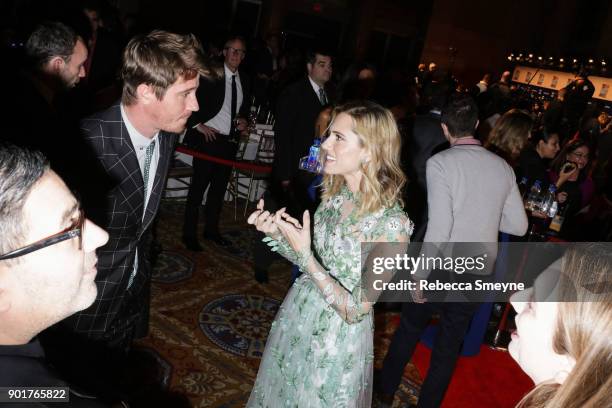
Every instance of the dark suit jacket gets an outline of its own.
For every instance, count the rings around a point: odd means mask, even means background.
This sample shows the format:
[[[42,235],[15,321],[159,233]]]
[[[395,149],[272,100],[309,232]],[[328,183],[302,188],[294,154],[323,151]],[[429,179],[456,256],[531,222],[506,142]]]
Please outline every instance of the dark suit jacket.
[[[123,47],[119,38],[110,32],[100,26],[97,31],[97,36],[95,46],[93,52],[93,58],[90,69],[87,76],[86,82],[91,91],[96,92],[111,85],[117,80],[120,67]]]
[[[222,108],[225,96],[225,75],[223,74],[220,78],[212,80],[201,78],[196,94],[199,106],[199,110],[191,115],[188,121],[185,143],[194,147],[201,147],[203,139],[202,133],[192,128],[197,124],[206,122],[214,117]],[[239,71],[239,75],[243,96],[242,103],[237,113],[238,117],[247,118],[249,113],[251,94],[251,86],[249,78],[246,73]]]
[[[78,134],[78,120],[64,102],[69,99],[74,97],[74,92],[64,93],[57,96],[55,106],[51,106],[43,96],[27,74],[22,73],[15,78],[18,79],[7,84],[7,94],[11,101],[0,113],[0,119],[4,125],[0,139],[6,140],[14,144],[33,150],[39,150],[49,159],[52,169],[65,179],[71,169],[72,159],[72,151],[74,144],[74,140]]]
[[[223,106],[223,102],[225,98],[225,70],[223,75],[216,79],[212,79],[200,78],[200,85],[196,92],[196,96],[200,109],[192,114],[187,122],[187,132],[183,141],[187,146],[215,155],[208,150],[209,144],[205,142],[204,137],[199,131],[193,128],[199,123],[204,123],[215,117],[219,112]],[[240,77],[240,84],[242,88],[242,103],[236,114],[236,117],[247,118],[251,107],[251,82],[247,74],[243,71],[239,71]]]
[[[177,135],[163,132],[158,135],[160,157],[153,186],[144,217],[143,179],[134,149],[120,112],[120,105],[116,104],[108,109],[83,120],[81,125],[84,147],[81,156],[84,177],[79,188],[88,218],[107,231],[110,237],[108,243],[98,250],[98,272],[96,279],[98,294],[92,306],[68,319],[73,331],[92,339],[111,339],[121,335],[125,328],[148,316],[148,295],[151,273],[147,258],[144,237],[154,219],[159,206],[175,144]],[[138,249],[138,271],[130,288],[126,287],[134,265],[136,249]]]
[[[275,138],[275,152],[274,175],[277,181],[291,180],[298,170],[299,159],[307,155],[315,137],[315,123],[316,119],[323,107],[308,78],[304,77],[286,88],[279,96],[276,109]],[[331,93],[326,90],[329,100]]]
[[[256,54],[254,70],[256,74],[264,74],[270,77],[274,74],[274,58],[269,48],[265,44]]]
[[[408,138],[407,145],[408,155],[407,153],[408,161],[405,165],[408,178],[410,182],[407,188],[407,208],[409,215],[415,224],[415,230],[411,240],[417,242],[422,241],[426,230],[427,220],[427,193],[426,170],[426,163],[429,158],[436,153],[448,147],[448,143],[444,135],[441,127],[440,116],[433,113],[420,115],[415,118],[412,134]]]
[[[20,403],[3,403],[1,407],[41,407],[60,406],[68,408],[73,407],[103,408],[108,406],[93,398],[83,398],[75,393],[72,385],[65,382],[58,375],[45,361],[45,355],[38,340],[34,339],[29,344],[10,346],[0,346],[0,365],[2,369],[0,373],[0,387],[69,387],[69,402],[57,403],[58,404],[41,402],[28,404]]]
[[[550,181],[546,164],[546,159],[542,159],[534,148],[528,147],[522,151],[519,157],[518,164],[515,170],[516,177],[519,182],[524,177],[528,177],[528,185],[532,185],[536,180],[540,180],[545,189]]]

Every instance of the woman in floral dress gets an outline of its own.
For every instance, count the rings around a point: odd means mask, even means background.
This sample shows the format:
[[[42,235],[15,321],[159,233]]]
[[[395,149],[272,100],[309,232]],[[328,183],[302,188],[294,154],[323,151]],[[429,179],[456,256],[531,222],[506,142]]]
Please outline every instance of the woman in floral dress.
[[[248,402],[247,407],[367,407],[371,406],[373,365],[373,297],[365,295],[362,262],[372,252],[389,247],[376,243],[401,242],[400,251],[405,251],[413,226],[401,208],[400,194],[405,178],[399,167],[400,138],[394,118],[389,111],[372,102],[349,103],[334,109],[329,136],[322,145],[321,156],[324,163],[323,200],[314,217],[314,253],[311,248],[310,216],[306,210],[301,224],[282,209],[273,214],[263,210],[263,200],[248,221],[268,236],[264,239],[271,247],[299,267],[303,274],[293,285],[280,308],[272,325],[255,384]]]

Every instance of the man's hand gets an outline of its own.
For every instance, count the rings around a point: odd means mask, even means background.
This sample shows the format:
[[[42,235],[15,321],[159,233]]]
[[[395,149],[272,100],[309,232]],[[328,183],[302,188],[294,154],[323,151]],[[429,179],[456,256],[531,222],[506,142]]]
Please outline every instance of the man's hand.
[[[201,123],[197,125],[196,130],[203,134],[206,141],[206,142],[210,142],[215,140],[216,138],[216,134],[220,132],[216,129],[203,124],[204,123]]]
[[[236,130],[239,131],[242,136],[248,136],[248,123],[246,119],[240,117],[235,119],[236,121]]]

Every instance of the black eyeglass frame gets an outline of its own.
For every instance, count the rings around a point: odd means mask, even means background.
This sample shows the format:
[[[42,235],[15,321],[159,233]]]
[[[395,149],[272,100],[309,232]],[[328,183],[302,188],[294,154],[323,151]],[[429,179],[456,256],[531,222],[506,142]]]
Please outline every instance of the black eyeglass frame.
[[[238,49],[235,48],[230,46],[228,46],[223,49],[227,50],[232,51],[232,52],[240,54],[244,56],[246,55],[246,50]]]
[[[17,258],[64,241],[78,237],[79,239],[79,250],[82,250],[82,237],[84,228],[85,218],[83,210],[79,210],[79,217],[76,223],[65,229],[55,234],[37,241],[31,244],[15,250],[3,255],[0,255],[0,261]]]

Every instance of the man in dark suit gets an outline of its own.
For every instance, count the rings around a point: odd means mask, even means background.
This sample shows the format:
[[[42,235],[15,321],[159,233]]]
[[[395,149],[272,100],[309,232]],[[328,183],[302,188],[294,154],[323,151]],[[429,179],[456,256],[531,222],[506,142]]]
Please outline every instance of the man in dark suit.
[[[179,35],[162,31],[154,31],[146,35],[133,38],[124,50],[122,76],[124,83],[121,103],[83,120],[81,126],[84,147],[76,152],[74,159],[81,161],[82,173],[77,182],[84,206],[89,216],[110,233],[109,243],[98,251],[98,296],[92,306],[63,322],[57,330],[49,334],[48,348],[56,352],[54,362],[79,380],[85,381],[92,388],[118,377],[111,374],[122,364],[134,338],[146,336],[148,328],[151,270],[146,258],[147,243],[152,222],[158,210],[177,135],[184,130],[191,113],[198,110],[198,103],[195,95],[200,74],[206,74],[200,43],[191,35]]]
[[[587,71],[585,69],[581,69],[574,80],[565,87],[564,108],[564,113],[568,122],[569,134],[571,137],[580,128],[580,121],[587,108],[589,102],[593,96],[595,89],[593,83],[589,80]],[[562,145],[565,141],[563,137],[562,137]]]
[[[42,330],[72,314],[91,305],[96,296],[96,249],[107,242],[108,234],[85,218],[78,202],[58,175],[49,168],[49,164],[42,154],[11,145],[0,145],[0,207],[3,211],[0,220],[0,367],[0,387],[65,387],[69,389],[62,397],[63,407],[105,407],[99,401],[73,393],[74,387],[58,375],[47,363],[37,336]],[[40,402],[37,407],[53,406]],[[2,406],[13,406],[8,400]]]
[[[427,225],[427,197],[426,172],[426,163],[429,158],[438,152],[448,147],[448,143],[443,133],[440,118],[442,108],[445,104],[448,94],[448,87],[439,83],[429,83],[424,94],[428,95],[426,103],[431,108],[429,112],[416,117],[413,125],[412,132],[407,138],[405,147],[406,151],[404,167],[409,180],[406,192],[408,212],[415,225],[415,231],[411,238],[412,242],[421,242],[424,237]]]
[[[87,71],[85,81],[90,91],[93,93],[100,91],[114,84],[117,78],[117,73],[120,67],[122,46],[124,42],[102,24],[103,9],[102,6],[103,3],[96,0],[84,0],[82,3],[82,10],[90,23],[91,31],[91,35],[88,40],[89,50],[90,53],[86,63]]]
[[[278,34],[274,33],[270,33],[266,37],[265,43],[260,44],[260,49],[256,50],[254,61],[254,74],[253,94],[258,104],[266,102],[270,102],[270,86],[272,82],[277,80],[279,69],[279,58],[281,50],[281,40]]]
[[[330,94],[328,84],[332,74],[332,58],[325,52],[318,50],[310,52],[307,56],[307,76],[286,88],[279,97],[277,102],[275,132],[275,156],[273,176],[273,182],[280,185],[287,201],[289,213],[295,216],[301,216],[304,210],[309,207],[308,203],[312,201],[308,196],[307,190],[314,177],[311,173],[299,170],[298,166],[300,158],[308,155],[309,149],[315,138],[322,136],[315,133],[315,122],[323,107],[330,103]]]
[[[507,111],[511,107],[512,103],[512,94],[510,86],[511,84],[511,73],[508,71],[504,71],[499,81],[499,82],[493,84],[489,89],[497,109],[497,111],[502,113]]]
[[[331,102],[329,84],[332,73],[332,58],[327,52],[318,50],[307,53],[307,76],[288,86],[279,96],[277,101],[275,131],[275,155],[270,193],[266,198],[266,208],[272,211],[284,206],[293,217],[302,217],[304,210],[309,209],[311,215],[315,213],[315,203],[308,194],[308,189],[314,179],[314,174],[298,169],[300,158],[309,154],[309,149],[315,138],[322,136],[316,133],[315,126],[317,118],[322,109]],[[254,260],[255,278],[263,284],[268,281],[267,270],[273,259],[272,253],[258,239],[254,244]]]
[[[246,119],[250,105],[250,84],[248,76],[238,70],[246,51],[245,41],[240,37],[232,37],[226,41],[223,52],[224,60],[222,77],[215,81],[203,81],[197,93],[197,99],[202,102],[202,109],[191,117],[184,143],[209,155],[229,160],[235,160],[240,134],[246,134],[247,128]],[[231,172],[231,167],[204,160],[194,158],[193,163],[194,173],[187,198],[183,230],[183,242],[188,249],[195,251],[202,250],[197,238],[197,226],[199,210],[206,188],[210,184],[206,200],[204,238],[212,241],[221,246],[226,246],[230,243],[220,235],[218,225],[225,193]]]
[[[43,152],[50,161],[52,168],[63,176],[70,162],[68,151],[72,143],[72,136],[78,133],[78,120],[73,118],[65,103],[68,98],[68,91],[74,88],[85,75],[84,65],[88,55],[88,51],[82,38],[71,28],[59,22],[44,22],[36,27],[27,40],[25,47],[27,64],[19,75],[19,80],[7,84],[11,102],[0,113],[0,119],[4,125],[2,137],[14,144]]]

